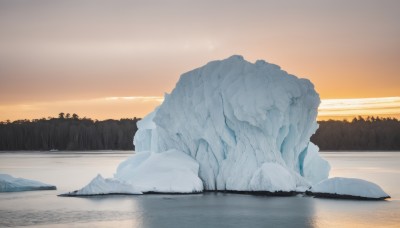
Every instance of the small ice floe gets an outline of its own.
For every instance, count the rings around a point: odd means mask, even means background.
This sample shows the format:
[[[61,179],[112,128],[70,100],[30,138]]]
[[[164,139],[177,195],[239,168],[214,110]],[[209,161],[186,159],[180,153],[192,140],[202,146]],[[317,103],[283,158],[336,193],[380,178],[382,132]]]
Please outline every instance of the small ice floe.
[[[38,181],[21,178],[17,178],[10,176],[12,175],[4,174],[0,174],[0,192],[15,192],[24,191],[45,190],[56,190],[56,186],[43,183]]]
[[[371,182],[360,179],[352,178],[334,177],[336,178],[330,178],[320,182],[312,187],[309,191],[305,192],[309,195],[312,195],[317,197],[330,198],[358,199],[371,200],[383,200],[391,197],[381,189],[382,188],[375,184]]]
[[[129,184],[120,181],[112,178],[104,178],[99,174],[88,184],[84,187],[82,189],[59,195],[62,196],[91,196],[98,195],[119,194],[142,194],[142,192],[135,190],[133,186]]]

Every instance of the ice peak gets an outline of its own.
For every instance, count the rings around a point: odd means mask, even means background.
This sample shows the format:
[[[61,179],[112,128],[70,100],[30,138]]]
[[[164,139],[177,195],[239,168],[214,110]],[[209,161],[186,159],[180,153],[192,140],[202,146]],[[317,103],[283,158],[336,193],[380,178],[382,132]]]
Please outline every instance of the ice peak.
[[[243,56],[239,55],[233,55],[229,57],[225,60],[238,60],[245,61]]]
[[[260,66],[268,64],[265,60],[258,60],[254,63],[259,66]]]

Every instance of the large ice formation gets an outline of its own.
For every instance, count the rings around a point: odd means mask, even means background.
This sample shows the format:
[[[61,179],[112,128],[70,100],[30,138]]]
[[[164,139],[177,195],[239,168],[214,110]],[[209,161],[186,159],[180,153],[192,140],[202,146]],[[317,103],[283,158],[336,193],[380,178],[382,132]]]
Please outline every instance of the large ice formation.
[[[138,122],[138,130],[134,138],[136,154],[120,165],[115,175],[115,179],[128,183],[141,192],[196,192],[204,190],[260,191],[276,192],[280,191],[289,192],[308,188],[312,184],[328,178],[329,164],[319,156],[317,147],[310,142],[310,137],[318,127],[316,120],[320,99],[311,82],[306,79],[300,79],[281,70],[279,66],[260,60],[253,64],[236,55],[224,60],[211,62],[204,66],[183,74],[171,94],[167,94],[163,103],[150,114]]]
[[[0,174],[0,192],[16,192],[23,191],[44,190],[55,190],[56,186],[43,183],[38,181],[21,178],[17,178],[10,176],[12,175],[4,174]]]
[[[134,138],[136,154],[124,162],[120,164],[113,180],[117,180],[122,183],[131,185],[135,191],[146,192],[198,192],[204,190],[254,191],[265,192],[285,192],[304,191],[328,177],[330,168],[329,164],[319,156],[318,147],[310,142],[310,138],[318,127],[316,120],[320,99],[311,82],[306,79],[300,79],[281,70],[279,66],[258,59],[254,64],[245,60],[240,56],[233,56],[224,60],[211,62],[204,66],[183,74],[171,94],[166,94],[164,102],[150,114],[138,122],[138,129]]]
[[[318,127],[316,122],[317,110],[320,100],[311,82],[306,79],[300,79],[281,70],[279,66],[260,60],[253,64],[245,60],[240,56],[234,56],[221,61],[213,61],[202,67],[183,74],[172,93],[166,96],[163,104],[137,124],[139,129],[134,138],[135,149],[139,155],[142,151],[151,151],[155,153],[164,153],[172,148],[188,155],[198,162],[200,166],[199,175],[206,190],[263,191],[294,191],[298,187],[319,181],[328,177],[329,164],[319,157],[318,150],[309,140]],[[287,180],[284,184],[275,179]],[[305,163],[313,163],[306,168]]]
[[[384,199],[391,197],[386,193],[377,185],[368,181],[362,180],[363,179],[349,178],[336,177],[327,179],[313,186],[308,193],[320,197],[339,198],[374,199]]]

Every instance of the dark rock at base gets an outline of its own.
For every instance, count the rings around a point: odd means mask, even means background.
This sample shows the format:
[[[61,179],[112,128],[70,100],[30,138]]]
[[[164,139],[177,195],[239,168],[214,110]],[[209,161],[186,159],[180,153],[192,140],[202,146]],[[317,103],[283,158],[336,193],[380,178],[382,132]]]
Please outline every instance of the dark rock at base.
[[[250,195],[265,196],[293,196],[299,194],[299,192],[293,191],[286,192],[284,191],[278,191],[274,192],[266,191],[246,191],[228,190],[217,190],[215,191],[205,191],[208,192],[219,192],[223,193],[242,194]]]
[[[41,186],[43,187],[38,187],[31,190],[57,190],[56,186]]]
[[[89,197],[104,196],[121,195],[137,195],[139,194],[122,193],[115,193],[99,194],[91,194],[81,195],[75,194],[73,193],[77,191],[75,191],[73,192],[65,193],[57,195],[57,196],[62,197]]]
[[[306,191],[306,195],[313,196],[317,198],[322,198],[341,199],[345,199],[364,200],[369,200],[374,201],[383,200],[391,198],[390,196],[377,198],[366,197],[349,195],[336,194],[328,193],[317,193],[309,191]]]
[[[292,191],[288,192],[280,191],[275,192],[263,191],[247,191],[225,190],[206,190],[208,191],[196,192],[187,193],[167,192],[157,192],[151,191],[147,192],[143,192],[143,195],[189,195],[193,194],[210,193],[220,193],[241,194],[247,195],[268,196],[294,196],[298,194],[301,194],[301,192]],[[72,191],[74,192],[70,192],[57,195],[63,197],[90,197],[97,196],[118,195],[137,195],[139,194],[119,193],[95,194],[89,194],[85,195],[75,194],[79,191]]]

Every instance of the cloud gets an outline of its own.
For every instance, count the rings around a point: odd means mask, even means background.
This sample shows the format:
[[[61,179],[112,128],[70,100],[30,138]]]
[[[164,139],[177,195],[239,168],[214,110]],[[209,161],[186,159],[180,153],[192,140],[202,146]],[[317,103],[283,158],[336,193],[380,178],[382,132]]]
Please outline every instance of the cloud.
[[[157,102],[161,103],[164,99],[164,97],[158,96],[128,96],[124,97],[109,97],[103,98],[103,100],[108,101],[132,101],[149,102]],[[100,100],[102,100],[101,98]]]
[[[362,115],[360,116],[375,115],[373,116],[381,115],[385,115],[400,116],[400,97],[382,97],[380,98],[369,98],[347,99],[323,99],[319,108],[319,117],[346,117],[355,116]]]

